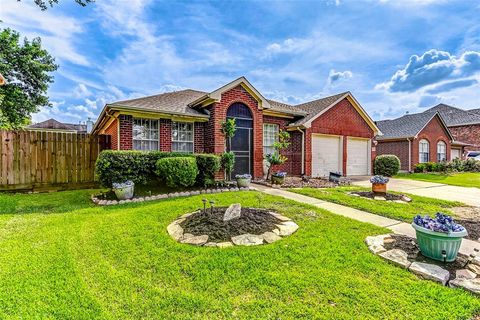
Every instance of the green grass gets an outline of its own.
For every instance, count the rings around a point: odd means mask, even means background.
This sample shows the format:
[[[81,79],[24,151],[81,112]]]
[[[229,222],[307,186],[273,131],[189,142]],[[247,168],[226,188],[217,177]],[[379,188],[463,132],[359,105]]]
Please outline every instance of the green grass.
[[[361,197],[355,197],[348,194],[348,192],[359,191],[369,191],[370,189],[359,187],[339,187],[335,188],[312,188],[290,189],[290,191],[312,197],[343,205],[395,219],[411,222],[413,217],[418,214],[427,214],[432,215],[440,210],[445,213],[452,214],[449,208],[462,205],[462,203],[424,197],[407,194],[413,201],[409,203],[399,203],[373,200]]]
[[[475,187],[480,188],[480,173],[468,172],[463,173],[446,174],[438,173],[411,173],[413,174],[405,173],[401,173],[395,176],[395,178],[418,180],[423,181],[440,183],[457,186],[470,187]]]
[[[162,200],[148,203],[134,203],[111,207],[93,207],[87,198],[93,190],[33,195],[0,195],[0,318],[99,319],[268,319],[468,319],[480,312],[480,300],[461,290],[450,289],[429,281],[420,280],[407,271],[387,263],[369,252],[364,243],[365,236],[384,233],[388,230],[355,221],[298,203],[254,192],[229,193],[209,195],[219,206],[239,201],[245,206],[273,208],[294,219],[301,226],[297,233],[274,244],[257,247],[238,247],[222,249],[196,247],[175,243],[166,232],[166,227],[175,217],[200,207],[202,196]]]

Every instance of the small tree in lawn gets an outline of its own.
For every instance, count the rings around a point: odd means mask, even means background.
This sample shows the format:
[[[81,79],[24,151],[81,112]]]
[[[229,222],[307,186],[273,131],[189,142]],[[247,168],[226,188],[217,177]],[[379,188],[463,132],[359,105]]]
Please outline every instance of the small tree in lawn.
[[[276,165],[280,165],[286,162],[289,159],[280,153],[280,152],[285,149],[289,147],[290,143],[290,135],[287,131],[281,130],[278,134],[278,140],[273,145],[274,152],[265,156],[265,158],[268,163],[268,168],[267,175],[266,179],[268,180],[270,176],[272,168]]]
[[[225,172],[225,179],[231,179],[231,173],[233,170],[235,159],[234,153],[230,151],[229,153],[227,150],[227,141],[232,138],[235,134],[236,130],[236,123],[235,119],[226,119],[222,124],[221,132],[225,137],[225,150],[221,157],[222,166]]]

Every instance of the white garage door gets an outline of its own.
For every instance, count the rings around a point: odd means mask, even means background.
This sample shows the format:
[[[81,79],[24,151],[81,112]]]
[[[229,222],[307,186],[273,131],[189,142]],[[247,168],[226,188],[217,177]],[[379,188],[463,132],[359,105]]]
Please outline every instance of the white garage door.
[[[342,139],[338,136],[330,136],[312,135],[312,177],[321,177],[328,176],[330,172],[342,172],[341,159],[341,144]]]
[[[460,159],[461,157],[461,153],[460,149],[453,149],[452,147],[451,152],[451,158],[452,160],[457,158]]]
[[[356,175],[368,175],[370,166],[369,161],[369,145],[368,140],[352,138],[347,138],[347,170],[346,174],[349,176]]]

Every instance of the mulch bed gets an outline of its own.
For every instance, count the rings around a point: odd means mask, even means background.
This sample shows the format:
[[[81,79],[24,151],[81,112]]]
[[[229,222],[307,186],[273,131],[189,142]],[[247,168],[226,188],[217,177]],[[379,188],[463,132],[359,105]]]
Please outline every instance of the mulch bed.
[[[227,221],[223,221],[224,214],[227,208],[225,207],[213,208],[213,212],[209,209],[203,210],[192,215],[180,224],[185,233],[190,233],[194,235],[209,235],[209,241],[217,242],[226,241],[230,241],[231,237],[249,233],[258,235],[272,230],[276,228],[276,224],[280,224],[282,222],[270,214],[267,210],[254,208],[241,208],[241,217]]]
[[[396,249],[400,249],[406,252],[410,261],[422,262],[437,265],[445,269],[450,272],[450,280],[453,280],[455,278],[456,270],[464,269],[468,261],[468,256],[459,253],[457,259],[453,262],[444,263],[439,261],[434,260],[423,256],[420,251],[418,247],[416,239],[407,236],[401,235],[392,234],[391,236],[395,239],[395,243],[386,243],[384,246],[386,250]]]
[[[480,237],[480,223],[479,221],[467,220],[459,219],[455,219],[455,222],[461,225],[467,230],[468,234],[469,235],[465,238],[472,240],[479,241]]]
[[[351,192],[351,194],[356,194],[362,197],[373,199],[374,199],[375,196],[381,196],[385,198],[385,199],[389,201],[400,200],[402,199],[403,195],[399,194],[393,194],[389,193],[383,194],[378,194],[370,191],[368,192]]]
[[[336,187],[337,184],[326,179],[316,178],[303,179],[302,177],[288,177],[288,175],[285,179],[284,184],[280,186],[278,185],[272,185],[272,183],[263,179],[257,179],[253,182],[260,184],[272,187],[291,188],[301,188],[305,187],[314,188],[325,188]]]

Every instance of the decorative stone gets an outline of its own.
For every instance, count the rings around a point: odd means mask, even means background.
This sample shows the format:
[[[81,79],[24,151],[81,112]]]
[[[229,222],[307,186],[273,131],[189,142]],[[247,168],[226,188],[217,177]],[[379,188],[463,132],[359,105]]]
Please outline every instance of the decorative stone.
[[[282,236],[288,236],[294,233],[299,227],[295,222],[291,221],[286,221],[281,224],[278,224],[276,225],[279,230],[279,235]]]
[[[398,249],[393,249],[379,254],[379,256],[397,265],[406,269],[410,267],[411,263],[407,258],[407,254],[405,251]]]
[[[236,245],[250,246],[259,245],[263,244],[263,239],[261,236],[250,234],[244,234],[242,235],[236,236],[231,238],[232,242]]]
[[[401,199],[402,201],[406,202],[410,202],[413,200],[407,196],[403,195]]]
[[[207,235],[194,236],[194,235],[186,233],[181,241],[181,243],[183,243],[201,246],[207,243],[209,236]]]
[[[104,205],[108,202],[105,200],[100,200],[98,204],[100,205]]]
[[[174,221],[174,222],[167,226],[167,231],[171,237],[175,239],[176,241],[180,241],[183,237],[184,236],[183,232],[184,232],[182,227],[179,225],[177,221]]]
[[[261,237],[268,243],[272,243],[281,239],[282,238],[278,235],[272,232],[266,232],[259,236]]]
[[[471,263],[475,265],[480,266],[480,257],[474,257],[476,258],[472,259]]]
[[[241,215],[241,204],[237,203],[230,205],[225,212],[224,216],[223,217],[223,221],[229,221],[233,219],[239,218]]]
[[[218,242],[216,246],[219,248],[221,248],[232,247],[233,245],[233,243],[231,242],[220,242],[219,244]]]
[[[436,265],[431,264],[427,263],[418,262],[414,262],[410,265],[409,269],[411,272],[417,275],[421,278],[438,282],[443,285],[447,285],[446,284],[449,279],[450,275],[449,271],[446,270]]]
[[[477,274],[471,271],[472,270],[462,269],[458,269],[460,270],[456,270],[456,278],[467,279],[473,279],[477,277]]]
[[[480,295],[480,278],[471,279],[467,279],[457,278],[449,282],[449,286],[454,288],[459,287],[478,295]]]
[[[216,247],[217,245],[217,243],[213,242],[208,242],[203,245],[206,247]]]
[[[400,200],[394,200],[395,203],[406,204],[407,204],[407,202]]]
[[[365,240],[367,246],[383,246],[385,243],[385,239],[392,239],[390,234],[383,234],[385,235],[371,236],[367,236]]]
[[[379,245],[373,245],[375,246],[370,246],[368,247],[371,252],[377,255],[386,251],[386,250],[383,246]]]
[[[199,211],[197,211],[193,212],[184,214],[181,216],[180,217],[180,218],[185,219],[189,217],[198,212]]]
[[[386,201],[386,198],[382,196],[374,196],[374,200],[385,201]]]
[[[351,196],[359,197],[361,195],[354,193],[350,193]]]
[[[280,235],[280,230],[276,228],[271,231],[271,232],[277,235]]]
[[[279,220],[283,222],[290,221],[291,221],[291,219],[280,214],[273,212],[269,212],[269,214],[270,214]]]
[[[480,266],[472,263],[470,263],[467,265],[467,269],[468,269],[477,274],[478,275],[480,275]]]

